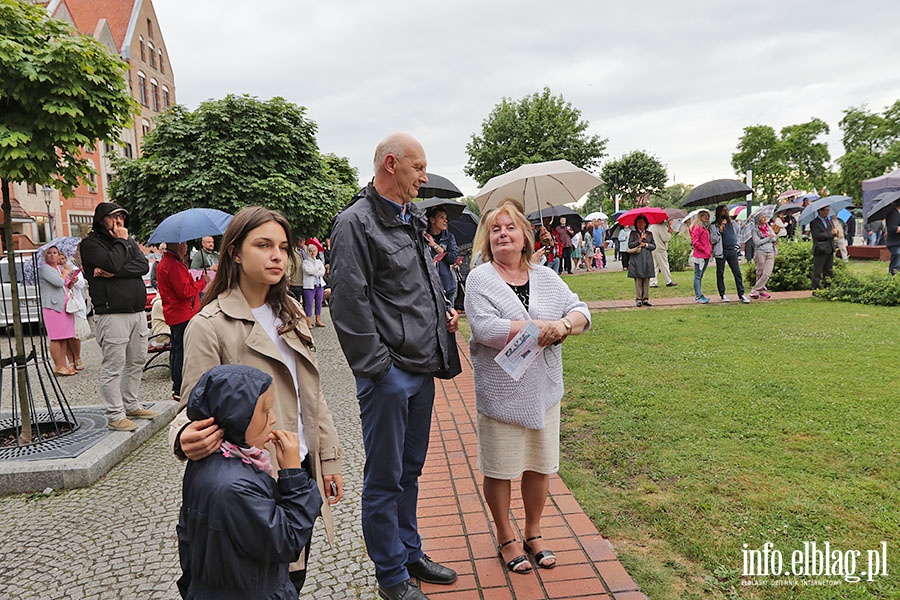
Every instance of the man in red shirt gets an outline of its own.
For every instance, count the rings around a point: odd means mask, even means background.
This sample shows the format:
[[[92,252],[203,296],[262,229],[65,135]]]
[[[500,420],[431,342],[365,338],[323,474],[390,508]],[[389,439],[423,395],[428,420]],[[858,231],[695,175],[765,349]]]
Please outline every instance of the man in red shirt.
[[[171,242],[166,244],[166,250],[157,267],[158,290],[163,306],[164,319],[170,328],[171,349],[170,354],[170,366],[173,384],[173,400],[180,401],[180,394],[184,353],[184,333],[189,321],[200,309],[200,292],[204,289],[210,278],[205,272],[198,281],[193,279],[184,261],[187,250],[187,242]]]

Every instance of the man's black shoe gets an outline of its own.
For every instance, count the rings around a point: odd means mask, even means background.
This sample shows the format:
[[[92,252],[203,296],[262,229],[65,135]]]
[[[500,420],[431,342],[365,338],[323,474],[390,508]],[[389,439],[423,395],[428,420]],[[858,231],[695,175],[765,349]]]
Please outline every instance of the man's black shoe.
[[[446,585],[455,582],[457,578],[457,573],[453,570],[440,564],[433,562],[427,555],[423,555],[420,559],[406,565],[409,575],[429,583],[440,584]]]
[[[385,587],[380,584],[378,586],[378,592],[381,599],[386,600],[428,600],[428,598],[418,587],[413,584],[411,580],[408,580],[396,585],[388,587]]]

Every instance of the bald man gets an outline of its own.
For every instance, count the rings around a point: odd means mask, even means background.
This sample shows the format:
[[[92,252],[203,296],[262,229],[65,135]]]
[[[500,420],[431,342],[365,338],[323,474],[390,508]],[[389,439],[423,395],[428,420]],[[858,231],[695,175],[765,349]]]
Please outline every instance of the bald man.
[[[386,600],[428,600],[409,577],[436,584],[452,584],[457,578],[456,572],[430,560],[423,552],[416,518],[418,482],[427,453],[434,396],[434,374],[448,367],[448,331],[456,332],[459,315],[446,303],[437,269],[432,261],[425,233],[428,224],[423,212],[411,203],[422,184],[427,183],[425,151],[419,142],[407,134],[394,133],[377,145],[374,158],[375,178],[335,217],[332,230],[331,279],[332,290],[331,315],[342,349],[355,376],[366,457],[362,497],[362,524],[367,550],[376,568],[379,596]]]
[[[191,259],[190,269],[206,269],[216,271],[219,258],[219,254],[215,249],[215,243],[213,237],[208,236],[201,238],[201,246],[200,250],[194,253]]]

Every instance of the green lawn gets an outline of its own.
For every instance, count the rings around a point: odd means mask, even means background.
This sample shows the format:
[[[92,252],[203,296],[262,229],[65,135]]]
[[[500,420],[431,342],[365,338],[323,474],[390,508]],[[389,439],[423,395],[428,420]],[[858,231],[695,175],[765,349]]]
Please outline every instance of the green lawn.
[[[808,300],[756,303],[736,311],[726,305],[645,311],[595,312],[592,332],[567,340],[564,349],[567,394],[563,405],[562,476],[601,532],[612,541],[624,565],[651,599],[688,598],[899,598],[900,482],[900,405],[896,389],[900,380],[900,320],[896,309]],[[830,587],[742,587],[742,544],[757,549],[769,540],[788,557],[806,541],[828,542],[844,551],[876,549],[887,541],[890,577]]]
[[[566,394],[563,403],[561,475],[603,535],[612,541],[622,562],[651,600],[719,598],[900,599],[900,432],[900,393],[900,314],[897,309],[805,299],[754,303],[740,308],[717,303],[662,310],[595,311],[592,331],[564,343]],[[742,586],[743,543],[754,550],[771,541],[790,565],[791,553],[814,541],[821,548],[826,541],[843,551],[863,550],[857,572],[865,569],[866,552],[888,543],[888,577],[828,587],[805,585]],[[564,279],[584,300],[632,298],[633,284],[622,272],[571,276]],[[679,287],[651,289],[651,297],[691,295],[691,273],[674,273]],[[886,272],[885,263],[853,261],[849,270],[859,274]],[[704,290],[715,290],[714,272],[706,276]],[[777,577],[743,579],[769,585]],[[461,330],[468,339],[468,324],[462,319]],[[733,293],[733,282],[726,278],[728,293]]]

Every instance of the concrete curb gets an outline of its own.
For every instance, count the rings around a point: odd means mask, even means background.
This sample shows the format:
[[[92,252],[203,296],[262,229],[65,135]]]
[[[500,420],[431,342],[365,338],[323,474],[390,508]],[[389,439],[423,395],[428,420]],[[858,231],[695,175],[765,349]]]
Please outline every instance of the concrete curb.
[[[159,401],[143,405],[157,411],[160,415],[152,420],[137,420],[138,429],[132,433],[112,431],[75,458],[43,460],[0,460],[0,489],[3,495],[36,492],[49,488],[76,488],[89,486],[112,469],[118,463],[169,424],[176,414],[178,403],[171,401]]]

